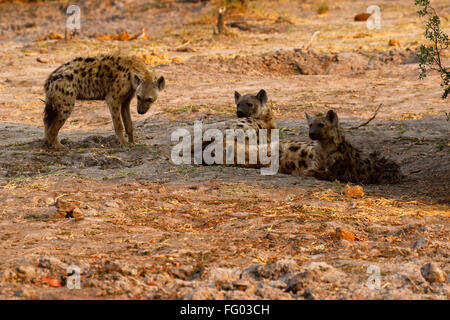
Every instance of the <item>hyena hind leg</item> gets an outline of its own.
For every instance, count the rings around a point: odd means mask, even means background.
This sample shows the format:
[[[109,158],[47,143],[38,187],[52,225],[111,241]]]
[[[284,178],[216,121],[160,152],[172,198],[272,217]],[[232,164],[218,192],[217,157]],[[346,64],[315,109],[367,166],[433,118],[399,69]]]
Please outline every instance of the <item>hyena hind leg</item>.
[[[68,149],[64,147],[60,142],[58,138],[58,134],[60,130],[66,121],[69,117],[73,109],[74,105],[72,104],[70,105],[65,105],[61,106],[55,105],[53,106],[53,110],[46,110],[46,114],[45,129],[45,135],[46,143],[51,147],[60,150]],[[52,106],[46,106],[46,108],[52,108]]]

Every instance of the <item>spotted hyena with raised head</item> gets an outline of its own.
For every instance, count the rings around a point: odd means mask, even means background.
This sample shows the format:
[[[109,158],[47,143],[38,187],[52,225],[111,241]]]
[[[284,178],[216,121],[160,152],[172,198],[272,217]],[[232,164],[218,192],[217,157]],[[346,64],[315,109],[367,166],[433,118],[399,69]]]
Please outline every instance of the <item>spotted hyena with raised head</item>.
[[[314,163],[313,167],[304,171],[305,175],[312,176],[318,179],[331,181],[338,180],[348,182],[375,184],[397,183],[402,179],[403,175],[398,164],[392,160],[382,157],[375,152],[366,155],[346,141],[344,133],[339,124],[338,115],[333,110],[329,110],[325,116],[312,117],[305,112],[309,128],[309,137],[315,142],[314,147]]]
[[[262,89],[255,95],[251,94],[242,95],[235,90],[234,96],[236,107],[236,118],[225,121],[203,125],[203,131],[210,129],[218,129],[224,133],[224,147],[227,143],[234,143],[234,164],[237,165],[237,150],[245,151],[245,162],[241,166],[259,167],[259,160],[257,159],[255,165],[249,165],[249,152],[254,152],[258,158],[258,151],[259,137],[261,130],[267,130],[267,143],[270,143],[272,129],[276,129],[274,118],[273,111],[268,102],[268,96],[266,90]],[[236,136],[232,137],[233,140],[228,139],[225,133],[230,130],[236,133]],[[202,146],[202,151],[215,140],[213,139],[209,141],[203,141]],[[225,153],[223,161],[225,164]],[[254,137],[253,143],[251,137]]]
[[[136,57],[131,57],[111,54],[113,55],[101,55],[90,57],[78,57],[62,65],[52,72],[46,81],[44,86],[46,95],[44,115],[45,135],[46,143],[51,147],[58,149],[64,149],[58,139],[59,131],[73,110],[76,100],[105,100],[109,108],[112,118],[115,132],[122,145],[134,144],[133,127],[130,111],[130,103],[133,97],[137,95],[137,112],[144,115],[150,107],[156,100],[159,94],[165,87],[165,81],[164,77],[157,78],[147,67],[143,61]],[[128,144],[124,136],[124,126],[128,137]]]

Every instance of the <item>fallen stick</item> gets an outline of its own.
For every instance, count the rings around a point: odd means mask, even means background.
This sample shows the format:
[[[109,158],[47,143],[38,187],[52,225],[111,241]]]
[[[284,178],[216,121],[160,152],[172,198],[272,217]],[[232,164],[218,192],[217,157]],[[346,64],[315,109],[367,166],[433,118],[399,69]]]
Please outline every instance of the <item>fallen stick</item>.
[[[317,32],[314,32],[310,39],[301,49],[306,51],[307,50],[308,50],[310,46],[311,46],[313,41],[316,36],[316,35],[320,33],[320,31],[315,31]]]
[[[370,123],[376,116],[378,112],[382,105],[381,103],[376,109],[374,113],[371,118],[370,118],[365,122],[359,125],[354,127],[346,128],[348,130],[353,130],[358,129]]]

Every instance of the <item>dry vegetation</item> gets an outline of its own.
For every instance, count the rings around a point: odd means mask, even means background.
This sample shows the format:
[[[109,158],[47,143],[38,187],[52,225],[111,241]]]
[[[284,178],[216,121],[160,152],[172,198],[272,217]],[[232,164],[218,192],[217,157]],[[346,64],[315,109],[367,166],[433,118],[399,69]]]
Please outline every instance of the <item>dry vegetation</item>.
[[[373,1],[249,1],[248,10],[236,0],[227,6],[225,34],[214,35],[218,9],[225,1],[80,1],[83,30],[70,41],[64,41],[67,1],[0,1],[0,298],[37,299],[106,298],[285,299],[449,299],[450,245],[450,155],[448,101],[443,101],[437,73],[420,81],[415,51],[424,40],[420,18],[416,15],[412,0],[379,0],[383,28],[368,30],[364,22],[354,22],[354,15],[364,12]],[[350,140],[365,151],[376,149],[401,163],[406,179],[398,185],[355,187],[287,175],[261,176],[257,170],[225,167],[174,166],[169,160],[171,131],[201,118],[210,121],[234,117],[233,92],[255,93],[263,87],[268,92],[282,136],[308,141],[304,111],[315,115],[334,108],[347,128],[365,121],[379,104],[384,104],[374,121],[359,129],[346,131]],[[60,64],[76,56],[118,51],[138,55],[167,79],[167,88],[147,115],[138,115],[132,102],[138,145],[129,149],[120,147],[113,133],[110,115],[103,101],[81,101],[59,135],[72,150],[68,152],[52,152],[43,147],[43,83],[48,74]],[[73,263],[81,268],[81,290],[66,289],[67,267]],[[381,289],[371,289],[366,285],[369,265],[381,268]],[[450,6],[445,0],[433,2],[442,17],[443,29],[449,33]],[[308,52],[299,50],[316,31],[320,31]],[[432,262],[431,272],[423,266]]]

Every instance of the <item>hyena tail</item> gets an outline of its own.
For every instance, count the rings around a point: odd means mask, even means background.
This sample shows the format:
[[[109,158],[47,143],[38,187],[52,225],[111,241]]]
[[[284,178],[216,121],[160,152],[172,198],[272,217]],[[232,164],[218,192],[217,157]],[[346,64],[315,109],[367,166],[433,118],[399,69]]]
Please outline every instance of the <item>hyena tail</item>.
[[[54,108],[53,104],[51,101],[51,99],[47,98],[45,102],[44,117],[44,123],[47,128],[51,126],[57,118],[58,114],[58,112],[56,108]]]

